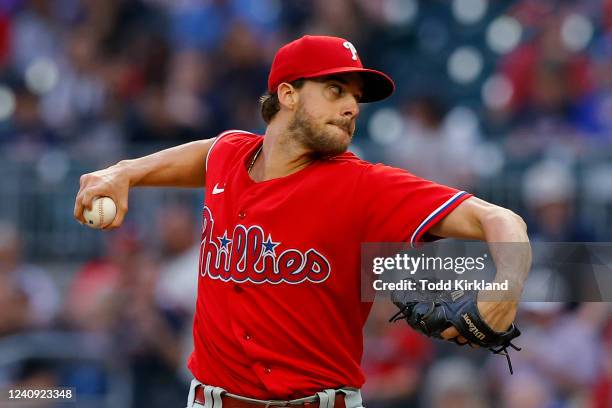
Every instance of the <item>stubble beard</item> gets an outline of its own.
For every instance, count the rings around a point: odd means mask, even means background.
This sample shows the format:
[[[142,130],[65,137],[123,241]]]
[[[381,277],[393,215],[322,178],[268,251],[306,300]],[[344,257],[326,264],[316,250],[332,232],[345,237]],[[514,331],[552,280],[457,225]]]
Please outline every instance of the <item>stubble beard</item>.
[[[316,125],[312,116],[305,111],[302,106],[298,106],[294,117],[290,123],[288,129],[291,137],[309,151],[312,158],[329,158],[346,152],[352,139],[352,134],[347,140],[342,140],[335,135],[331,134],[325,127],[327,125]],[[350,122],[342,121],[335,124],[346,129],[350,129]]]

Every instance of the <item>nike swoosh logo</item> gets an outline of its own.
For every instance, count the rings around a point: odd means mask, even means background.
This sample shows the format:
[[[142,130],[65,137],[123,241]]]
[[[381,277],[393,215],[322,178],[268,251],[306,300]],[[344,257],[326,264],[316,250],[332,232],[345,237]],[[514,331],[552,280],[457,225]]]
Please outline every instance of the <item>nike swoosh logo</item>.
[[[224,192],[224,188],[219,188],[217,183],[214,187],[212,193],[214,195]]]

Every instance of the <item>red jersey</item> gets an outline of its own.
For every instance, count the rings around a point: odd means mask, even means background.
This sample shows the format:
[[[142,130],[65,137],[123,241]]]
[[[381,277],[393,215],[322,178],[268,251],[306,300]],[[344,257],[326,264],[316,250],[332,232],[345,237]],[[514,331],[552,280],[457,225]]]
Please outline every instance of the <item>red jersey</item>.
[[[207,157],[205,206],[203,212],[198,294],[194,325],[194,351],[189,360],[189,367],[196,379],[205,384],[221,387],[230,392],[258,399],[288,399],[304,397],[327,388],[351,387],[360,388],[365,381],[360,365],[363,347],[362,330],[372,304],[361,302],[360,281],[360,250],[362,242],[415,242],[421,240],[426,231],[470,195],[417,177],[403,170],[366,162],[347,152],[331,159],[317,161],[292,175],[255,183],[247,173],[247,166],[263,141],[263,137],[241,131],[228,131],[218,136]]]

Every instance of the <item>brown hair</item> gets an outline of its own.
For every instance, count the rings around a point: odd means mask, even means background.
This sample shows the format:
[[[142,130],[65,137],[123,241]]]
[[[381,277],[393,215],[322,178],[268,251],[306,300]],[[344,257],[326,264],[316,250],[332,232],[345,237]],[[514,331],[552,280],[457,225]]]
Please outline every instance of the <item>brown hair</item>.
[[[261,105],[261,115],[266,124],[269,124],[278,111],[280,111],[280,105],[277,93],[268,94],[261,96],[259,100]],[[305,79],[301,78],[294,81],[289,82],[294,88],[299,89],[304,85]]]

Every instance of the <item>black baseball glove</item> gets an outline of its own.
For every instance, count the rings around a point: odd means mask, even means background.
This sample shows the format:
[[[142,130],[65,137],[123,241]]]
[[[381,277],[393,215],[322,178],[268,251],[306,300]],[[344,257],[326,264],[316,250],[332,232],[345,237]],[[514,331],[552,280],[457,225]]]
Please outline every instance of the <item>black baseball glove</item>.
[[[517,351],[521,349],[510,342],[521,334],[519,330],[513,323],[506,332],[496,332],[484,321],[477,308],[476,292],[458,290],[453,292],[433,291],[395,291],[392,295],[392,301],[401,310],[389,320],[393,322],[405,319],[412,328],[430,337],[442,339],[441,333],[452,325],[469,343],[461,343],[457,338],[451,339],[460,345],[469,344],[487,348],[496,354],[501,354],[506,357],[511,375],[513,371],[507,348],[511,347]]]

